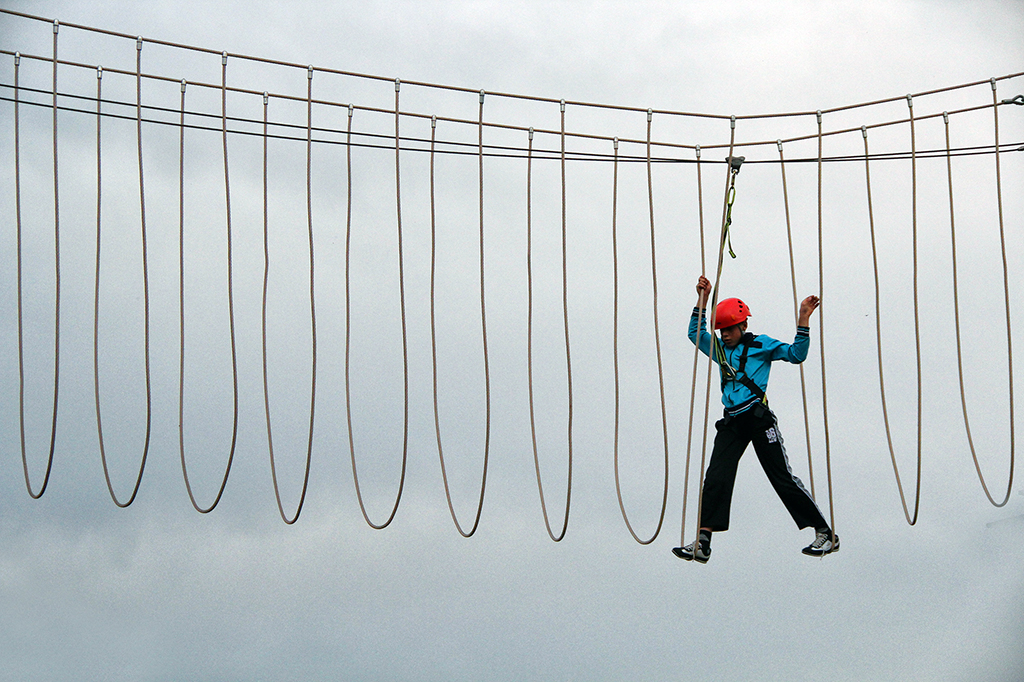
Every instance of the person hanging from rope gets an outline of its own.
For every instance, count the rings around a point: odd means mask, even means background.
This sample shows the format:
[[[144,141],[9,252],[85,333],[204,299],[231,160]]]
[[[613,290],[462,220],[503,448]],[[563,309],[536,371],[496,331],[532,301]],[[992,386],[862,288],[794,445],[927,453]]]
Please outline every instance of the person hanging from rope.
[[[802,363],[806,358],[810,344],[809,321],[820,302],[817,296],[806,297],[800,305],[795,339],[792,344],[783,343],[764,334],[756,336],[746,331],[750,310],[738,297],[724,300],[716,306],[714,327],[721,332],[721,339],[706,330],[704,311],[712,286],[707,278],[700,276],[697,283],[698,303],[692,314],[688,336],[704,354],[711,355],[720,368],[724,417],[715,424],[717,432],[703,488],[698,542],[672,549],[679,558],[706,563],[710,557],[712,532],[728,530],[731,500],[739,460],[751,441],[766,475],[799,528],[814,527],[816,532],[815,540],[801,551],[809,556],[821,556],[839,550],[839,537],[834,534],[808,491],[790,468],[775,414],[768,407],[766,392],[772,362],[780,360],[796,364]]]

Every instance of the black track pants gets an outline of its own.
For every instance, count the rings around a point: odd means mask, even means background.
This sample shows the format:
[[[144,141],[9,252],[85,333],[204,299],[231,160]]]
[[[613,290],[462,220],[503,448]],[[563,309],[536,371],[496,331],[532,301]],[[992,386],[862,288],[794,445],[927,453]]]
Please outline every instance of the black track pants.
[[[716,531],[728,530],[732,494],[739,461],[749,443],[753,443],[756,454],[767,477],[799,528],[829,526],[809,493],[790,468],[776,418],[773,412],[759,405],[736,416],[723,418],[716,423],[717,435],[704,483],[701,511],[701,526]]]

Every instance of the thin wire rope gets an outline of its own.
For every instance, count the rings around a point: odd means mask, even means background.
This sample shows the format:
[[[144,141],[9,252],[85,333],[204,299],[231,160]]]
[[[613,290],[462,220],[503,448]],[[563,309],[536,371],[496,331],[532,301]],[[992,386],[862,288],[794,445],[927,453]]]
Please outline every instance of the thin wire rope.
[[[496,97],[548,103],[563,102],[575,106],[621,111],[644,112],[645,108],[571,100],[558,100],[553,98],[501,92],[491,92]],[[670,110],[654,109],[654,113],[687,117],[721,119],[751,119],[792,117],[814,115],[813,111],[750,114],[735,116]],[[225,56],[258,63],[293,68],[307,69],[307,65],[245,54],[224,52]],[[379,81],[394,81],[394,77],[366,74],[323,67],[313,67],[318,71],[328,74]],[[220,54],[219,50],[152,38],[147,42],[172,48],[209,54]],[[885,104],[897,101],[902,97],[890,97],[881,99],[826,109],[825,114]],[[134,35],[73,23],[64,23],[66,27],[119,38],[136,39]],[[472,88],[409,80],[407,84],[427,88],[467,93],[476,91]],[[987,83],[989,79],[918,92],[914,96],[922,96],[943,93]],[[49,23],[50,19],[0,7],[0,12],[25,19]],[[999,80],[1018,77],[1024,74],[1020,72],[1001,76]]]
[[[824,306],[819,307],[819,341],[821,365],[822,409],[823,426],[829,506],[829,525],[832,545],[836,544],[835,519],[832,476],[827,384]],[[823,174],[822,159],[823,153],[822,114],[820,110],[817,114],[817,139],[818,151],[817,174],[817,208],[819,299],[824,300],[824,282],[823,231]]]
[[[707,376],[705,391],[704,417],[701,453],[700,482],[697,506],[695,548],[699,540],[699,531],[701,527],[702,505],[704,489],[703,485],[706,463],[708,427],[710,412],[710,402],[711,380],[714,366],[713,359],[716,340],[715,333],[715,325],[717,313],[717,303],[726,247],[729,195],[735,176],[731,167],[731,163],[727,163],[723,201],[723,207],[715,281],[712,289],[711,312],[708,324],[711,331],[711,344],[708,355]],[[728,159],[732,157],[735,138],[736,117],[730,120],[730,145]],[[699,349],[699,336],[700,328],[698,324],[698,335],[696,342]]]
[[[53,401],[49,450],[44,478],[38,492],[33,492],[28,468],[26,447],[24,398],[25,394],[23,296],[22,220],[20,165],[20,131],[18,111],[18,83],[20,56],[15,57],[15,142],[17,237],[19,372],[19,418],[21,451],[24,477],[27,491],[32,499],[39,499],[45,493],[52,470],[55,448],[59,401],[60,335],[60,302],[61,280],[60,255],[58,146],[57,99],[57,62],[59,22],[53,21],[53,67],[52,71],[53,99],[52,136],[54,203],[55,279],[54,350]]]
[[[185,304],[184,283],[184,126],[180,134],[179,165],[179,300],[180,322],[179,383],[179,451],[184,481],[191,503],[197,512],[204,514],[213,510],[222,498],[231,470],[237,442],[238,422],[238,386],[237,355],[235,333],[232,264],[232,233],[228,152],[226,120],[226,69],[228,58],[225,52],[222,56],[222,82],[225,86],[222,92],[222,142],[225,190],[227,263],[227,284],[230,345],[232,363],[233,407],[232,434],[228,459],[220,486],[212,503],[204,508],[197,503],[192,487],[186,464],[184,437]],[[181,83],[181,120],[183,124],[186,82]]]
[[[1009,412],[1010,450],[1007,490],[1002,502],[997,502],[990,492],[985,478],[983,474],[974,444],[969,421],[963,366],[957,264],[957,248],[954,213],[954,199],[951,156],[947,156],[947,176],[948,180],[954,311],[957,347],[957,360],[961,402],[967,439],[976,471],[986,496],[991,504],[997,508],[1005,506],[1012,492],[1015,458],[1015,431],[1011,323],[1010,316],[1007,262],[1003,223],[1000,174],[997,155],[997,200],[999,207],[1000,239],[1003,273],[1007,333]],[[950,148],[949,118],[944,116],[946,147]],[[998,116],[996,113],[995,124],[995,136],[998,144]],[[994,81],[992,85],[994,101],[996,97],[996,87]]]
[[[363,499],[358,477],[352,421],[350,368],[351,332],[351,284],[352,181],[351,144],[347,148],[347,200],[345,272],[346,290],[345,391],[346,395],[346,412],[349,440],[349,449],[354,485],[360,510],[366,523],[375,530],[381,530],[389,526],[396,516],[403,494],[407,469],[409,430],[409,383],[407,329],[405,305],[404,260],[401,215],[399,132],[399,100],[400,82],[395,80],[395,174],[400,298],[403,350],[404,407],[402,460],[399,485],[394,504],[387,518],[383,523],[377,524],[370,519]],[[348,109],[348,133],[350,137],[354,107]]]
[[[862,131],[865,150],[865,172],[869,222],[875,290],[876,345],[877,349],[880,395],[887,443],[895,475],[898,490],[905,517],[909,525],[914,525],[918,517],[920,488],[920,474],[918,474],[913,516],[909,511],[892,441],[885,389],[881,327],[881,314],[880,289],[876,240],[873,211],[867,129]],[[918,450],[918,463],[921,459],[920,440]]]
[[[669,453],[666,403],[659,327],[656,244],[653,191],[653,176],[650,161],[650,140],[653,114],[648,109],[647,126],[648,154],[647,175],[651,252],[653,320],[660,392],[664,456],[664,483],[662,504],[657,525],[651,537],[645,540],[638,536],[629,520],[622,497],[620,478],[619,455],[619,393],[618,344],[618,279],[615,211],[613,207],[614,320],[613,343],[615,362],[615,407],[614,462],[616,493],[621,514],[628,530],[636,542],[642,545],[651,544],[659,535],[663,525],[667,508],[669,481]],[[613,195],[617,194],[617,167],[613,188]]]
[[[433,398],[435,429],[440,464],[447,505],[452,519],[459,534],[466,538],[471,537],[479,527],[485,496],[489,457],[491,411],[489,362],[486,321],[484,253],[484,186],[482,142],[484,93],[480,92],[479,106],[479,168],[478,172],[479,186],[479,259],[481,322],[485,383],[486,420],[483,469],[478,503],[473,523],[469,531],[464,530],[454,508],[443,450],[438,405],[438,396],[435,311],[436,303],[435,289],[436,265],[436,231],[434,177],[434,155],[430,156],[431,237],[431,337],[433,380]],[[432,121],[432,146],[437,122]]]
[[[316,396],[317,356],[317,337],[316,330],[314,248],[312,212],[312,194],[311,187],[312,71],[310,70],[307,81],[308,100],[307,105],[307,119],[309,126],[309,134],[307,138],[306,169],[307,219],[309,248],[309,283],[311,334],[311,366],[310,413],[307,442],[307,451],[300,497],[293,515],[290,519],[284,510],[280,492],[273,441],[267,363],[267,309],[270,265],[269,254],[268,175],[268,145],[265,137],[263,148],[263,216],[264,238],[264,271],[262,313],[262,354],[264,397],[269,452],[273,485],[278,509],[282,519],[288,525],[294,524],[298,519],[302,509],[308,488],[314,432]],[[264,132],[266,132],[269,98],[264,98]]]
[[[611,141],[612,137],[583,133],[566,132],[566,136],[583,139]],[[652,141],[652,145],[670,148],[693,149],[694,145],[665,142]],[[500,129],[526,131],[526,127],[497,123],[487,123],[486,126]],[[764,140],[739,143],[738,147],[753,147],[772,144],[777,141]],[[908,119],[898,119],[870,125],[869,128],[881,127],[906,123]],[[993,106],[986,104],[955,110],[947,113],[963,113],[975,111]],[[475,126],[477,122],[464,119],[438,117],[436,119]],[[228,88],[229,91],[253,95],[262,95],[259,91],[243,88]],[[339,107],[350,106],[337,102],[322,100],[314,100],[314,104]],[[848,128],[839,130],[824,132],[828,136],[855,132],[860,128]],[[59,61],[61,65],[93,69],[97,67],[68,61]],[[271,93],[277,98],[304,102],[304,99],[292,95]],[[860,161],[860,156],[845,156],[827,159],[831,161]],[[813,139],[813,134],[784,139],[784,143]],[[381,113],[390,113],[390,111],[376,107],[360,106],[357,109]],[[933,150],[926,152],[919,152],[918,156],[933,156],[944,155],[944,150]],[[275,123],[278,127],[302,129],[305,134],[305,126],[299,126],[295,124]],[[430,118],[425,114],[410,112],[401,112],[402,115],[417,118]],[[657,162],[688,162],[674,157],[657,158]],[[630,160],[636,162],[645,162],[645,158],[641,156],[630,157],[620,156],[620,160]],[[173,81],[168,77],[143,74],[143,77],[163,81]],[[192,82],[194,86],[221,89],[219,85]],[[635,144],[646,144],[643,140],[620,138],[620,142],[627,142]],[[233,134],[259,135],[255,131],[231,130]],[[260,123],[253,119],[231,118],[232,122]],[[942,113],[934,113],[924,116],[918,116],[918,120],[940,117]],[[535,129],[539,133],[558,135],[558,131]],[[746,163],[772,163],[775,161],[750,159]],[[448,140],[445,144],[458,147],[466,144]],[[49,61],[53,61],[48,58],[29,55],[23,57]],[[145,119],[147,123],[170,124],[165,121]],[[62,93],[66,97],[83,99],[85,96]],[[315,129],[319,132],[341,132],[333,129]],[[363,133],[365,137],[387,137],[377,134]],[[801,162],[816,161],[816,159],[797,159],[790,162]],[[726,145],[709,145],[707,149],[724,148]],[[115,69],[107,69],[111,73],[120,73],[133,74]],[[408,141],[426,142],[417,138],[404,138]],[[196,116],[213,116],[215,115],[192,112]],[[445,151],[441,153],[477,153],[473,152]],[[155,111],[163,111],[161,107],[146,107]],[[410,151],[426,151],[425,149],[412,147]],[[66,108],[70,111],[83,111],[75,108]],[[988,81],[980,81],[970,85],[977,85]],[[591,155],[584,155],[580,158],[589,159]],[[580,156],[580,152],[571,152],[575,156]],[[526,150],[519,148],[515,150],[522,153]],[[910,158],[903,156],[897,156],[891,158]],[[487,155],[502,156],[506,154],[492,154]],[[9,52],[1,49],[0,54]],[[901,98],[891,98],[885,102]],[[315,140],[319,143],[328,140]],[[660,113],[672,113],[656,110]],[[611,161],[610,157],[603,160]]]
[[[795,317],[799,322],[799,307],[795,267],[795,260],[792,235],[791,220],[783,147],[783,143],[780,139],[777,143],[778,147],[785,213],[793,299]],[[798,366],[799,370],[804,420],[805,439],[807,454],[810,490],[812,499],[816,499],[810,429],[809,425],[810,419],[806,388],[806,382],[804,366],[802,362]]]
[[[685,461],[681,521],[680,546],[685,545],[686,510],[687,509],[693,433],[693,422],[696,399],[696,390],[699,356],[699,345],[694,343],[692,374],[688,421],[686,457]],[[699,235],[701,258],[701,273],[705,272],[706,266],[703,201],[701,165],[701,150],[699,145],[695,151],[696,157],[696,164]],[[705,310],[698,308],[698,330],[704,318]]]
[[[532,247],[532,170],[533,130],[529,134],[527,165],[527,266],[528,320],[527,331],[528,349],[528,387],[530,410],[531,437],[534,461],[543,518],[548,535],[555,542],[560,542],[565,536],[569,518],[572,480],[571,475],[572,449],[571,440],[569,447],[569,474],[567,481],[565,512],[561,531],[556,535],[552,529],[547,509],[540,468],[537,442],[533,376],[533,270]]]
[[[132,491],[127,501],[121,502],[116,495],[110,476],[104,440],[101,412],[99,360],[99,334],[101,259],[101,204],[102,190],[101,137],[101,99],[102,69],[97,69],[97,110],[96,133],[97,150],[96,251],[94,301],[93,348],[94,390],[98,440],[104,476],[108,491],[116,506],[124,508],[132,504],[138,493],[147,461],[151,439],[152,401],[150,362],[150,306],[148,260],[143,161],[141,109],[141,78],[137,78],[137,145],[139,176],[140,214],[144,292],[145,326],[144,334],[146,399],[146,426],[143,450],[138,474]],[[137,44],[137,73],[141,73],[141,39]]]

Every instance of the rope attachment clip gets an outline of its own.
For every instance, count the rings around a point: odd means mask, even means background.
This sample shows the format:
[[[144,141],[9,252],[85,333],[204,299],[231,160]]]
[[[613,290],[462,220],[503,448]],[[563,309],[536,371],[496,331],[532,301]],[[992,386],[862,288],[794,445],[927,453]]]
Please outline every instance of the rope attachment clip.
[[[1024,95],[1019,94],[1012,98],[1004,99],[1000,102],[1003,104],[1013,104],[1021,106],[1024,106]]]

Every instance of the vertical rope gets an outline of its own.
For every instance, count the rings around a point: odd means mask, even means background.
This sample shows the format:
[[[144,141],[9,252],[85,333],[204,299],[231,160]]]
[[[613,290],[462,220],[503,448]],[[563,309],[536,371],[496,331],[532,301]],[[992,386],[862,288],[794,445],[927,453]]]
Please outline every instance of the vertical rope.
[[[782,140],[776,140],[779,153],[782,184],[787,231],[787,236],[795,317],[799,322],[799,306],[795,268],[795,261],[786,175],[785,161]],[[807,453],[810,489],[812,498],[816,497],[815,492],[814,475],[809,424],[809,411],[806,390],[806,384],[804,367],[802,363],[798,365],[799,369],[802,401],[804,416],[805,438]]]
[[[736,118],[732,116],[730,122],[730,136],[729,151],[726,166],[725,189],[723,200],[723,207],[715,281],[713,287],[709,325],[712,338],[712,351],[716,340],[715,332],[716,310],[719,292],[719,288],[723,266],[727,234],[727,221],[730,187],[734,177],[730,161],[734,151]],[[701,454],[700,481],[701,481],[698,498],[695,536],[698,536],[701,525],[701,509],[703,497],[703,484],[706,462],[708,427],[710,412],[710,401],[711,379],[714,367],[713,360],[713,352],[708,352],[707,378],[705,390],[704,421]],[[699,325],[697,343],[699,348]],[[699,538],[695,537],[694,543],[698,542]]]
[[[434,189],[434,147],[436,132],[436,117],[432,117],[430,173],[431,219],[432,250],[431,255],[431,329],[433,368],[433,399],[436,436],[443,482],[448,509],[459,534],[467,538],[475,534],[480,522],[485,495],[489,456],[491,404],[490,394],[489,364],[486,323],[484,252],[484,217],[483,133],[483,108],[485,93],[481,90],[479,102],[478,139],[479,197],[479,257],[481,320],[485,377],[486,423],[483,470],[478,504],[473,524],[468,531],[464,530],[457,517],[452,498],[443,451],[439,422],[436,347],[435,304],[436,244],[435,198]]]
[[[689,478],[689,472],[691,459],[693,430],[693,420],[695,407],[699,352],[699,345],[694,343],[692,374],[688,422],[686,458],[685,462],[681,521],[680,546],[685,544],[686,511],[688,502]],[[705,256],[704,219],[703,210],[701,164],[701,150],[699,145],[695,146],[697,184],[699,236],[701,255],[701,273],[705,272],[706,268]],[[704,310],[699,310],[698,329],[704,318]]]
[[[835,521],[831,464],[830,435],[829,430],[826,369],[825,327],[824,313],[825,306],[821,306],[819,313],[819,339],[821,363],[821,375],[824,437],[830,518],[831,542],[835,545]],[[822,128],[822,114],[819,109],[816,114],[818,130],[817,137],[818,146],[817,165],[817,203],[819,298],[824,301],[823,230],[822,187],[823,183],[822,162],[822,149],[823,145]]]
[[[1006,495],[1001,502],[996,502],[989,489],[981,468],[973,440],[968,415],[964,377],[961,340],[957,258],[957,247],[954,214],[954,201],[949,123],[948,113],[943,112],[945,132],[952,257],[952,267],[955,323],[957,347],[957,360],[961,402],[967,439],[976,471],[986,496],[991,504],[997,507],[1005,506],[1011,493],[1013,483],[1015,450],[1015,441],[1012,357],[1012,340],[1010,322],[1009,299],[1006,252],[1003,225],[1000,171],[999,167],[998,106],[996,99],[996,85],[993,78],[992,85],[995,128],[996,171],[1000,229],[1000,242],[1002,258],[1007,332],[1006,338],[1008,355],[1010,446],[1009,471]]]
[[[93,340],[94,388],[98,438],[104,476],[108,491],[116,506],[123,508],[132,504],[138,492],[146,465],[151,436],[152,408],[150,362],[150,317],[148,263],[142,140],[141,56],[143,41],[141,37],[137,39],[137,59],[136,78],[137,92],[136,115],[142,250],[144,292],[145,324],[146,429],[142,456],[139,471],[130,497],[124,502],[119,501],[114,491],[110,477],[104,441],[101,412],[99,362],[99,330],[101,255],[101,199],[102,195],[101,168],[101,99],[102,67],[97,68],[97,126],[96,130],[97,154],[96,249]]]
[[[543,518],[548,535],[554,542],[560,542],[565,536],[568,522],[571,496],[571,464],[572,456],[571,443],[569,452],[570,464],[570,475],[567,481],[566,504],[562,527],[557,535],[553,532],[548,513],[540,469],[536,430],[536,421],[533,384],[533,277],[532,248],[532,170],[534,130],[530,127],[527,155],[527,270],[528,296],[528,323],[527,327],[528,341],[528,387],[530,411],[531,436],[534,461]],[[617,169],[617,156],[615,161]],[[617,140],[615,144],[617,151]]]
[[[349,439],[349,449],[355,489],[360,510],[366,523],[376,531],[388,527],[396,516],[403,493],[407,467],[409,420],[409,396],[407,330],[405,307],[404,266],[401,214],[400,173],[400,153],[399,103],[400,81],[395,79],[395,162],[399,276],[403,349],[404,395],[403,445],[400,481],[394,504],[386,520],[379,524],[370,519],[363,500],[358,477],[352,422],[350,368],[351,330],[351,239],[352,183],[351,142],[354,107],[349,105],[346,137],[347,189],[346,245],[346,318],[345,373],[346,410]]]
[[[15,55],[15,133],[18,287],[19,386],[19,418],[21,451],[24,477],[28,493],[32,499],[39,499],[45,493],[52,470],[58,415],[60,352],[60,304],[61,282],[60,261],[59,196],[57,96],[58,42],[59,23],[55,20],[53,24],[52,91],[52,136],[54,203],[55,277],[54,350],[54,380],[49,452],[43,481],[38,492],[33,492],[29,474],[26,451],[24,398],[25,392],[23,301],[23,275],[20,165],[20,134],[18,109],[20,53]]]
[[[560,101],[560,162],[561,184],[562,292],[563,322],[566,358],[567,394],[567,438],[569,458],[568,463],[568,478],[566,502],[566,514],[568,514],[573,468],[573,423],[574,409],[570,333],[568,311],[567,243],[566,161],[565,108],[565,99]]]
[[[213,502],[207,507],[200,507],[195,498],[188,473],[185,459],[183,411],[184,391],[185,328],[184,273],[184,108],[186,82],[182,80],[181,109],[181,128],[179,158],[179,249],[180,257],[179,268],[180,342],[179,365],[179,447],[183,476],[191,503],[198,513],[208,513],[214,509],[222,498],[231,469],[237,441],[238,423],[238,381],[233,296],[231,207],[230,194],[226,105],[226,69],[228,57],[225,51],[222,55],[222,144],[224,167],[227,245],[227,283],[230,344],[232,363],[233,407],[232,434],[228,459],[223,477]]]
[[[914,525],[917,519],[920,484],[920,475],[918,475],[917,486],[918,494],[913,515],[909,512],[893,446],[887,408],[883,366],[883,356],[881,332],[881,316],[880,289],[878,269],[876,238],[875,234],[871,188],[868,139],[866,127],[862,126],[862,134],[864,141],[864,153],[869,224],[871,241],[875,291],[876,344],[877,350],[880,392],[886,437],[895,475],[897,485],[905,517],[910,525]],[[919,446],[918,453],[918,462],[921,457],[921,451]]]
[[[279,513],[286,524],[294,524],[299,518],[308,488],[314,430],[317,365],[315,294],[314,283],[315,279],[311,179],[312,119],[312,90],[313,67],[309,66],[307,73],[307,118],[306,175],[307,220],[309,247],[309,263],[310,269],[309,286],[312,347],[311,352],[311,364],[310,415],[308,431],[307,450],[302,488],[296,510],[290,519],[284,511],[276,469],[275,455],[273,446],[267,365],[267,298],[269,277],[268,210],[267,129],[268,93],[264,92],[263,151],[263,189],[264,269],[262,312],[262,349],[264,396],[269,453],[274,491]]]
[[[652,543],[659,535],[663,524],[667,507],[669,464],[667,417],[659,326],[655,223],[654,216],[653,183],[651,156],[651,134],[653,110],[647,109],[646,164],[648,187],[650,235],[651,239],[651,254],[654,328],[657,359],[663,430],[664,466],[664,484],[662,504],[656,529],[648,540],[642,539],[637,535],[628,518],[622,498],[619,470],[618,428],[619,424],[619,383],[618,360],[618,288],[617,265],[617,246],[615,238],[615,212],[613,209],[613,246],[615,269],[615,295],[614,299],[615,337],[614,349],[615,355],[615,420],[614,461],[616,492],[620,511],[629,532],[638,544],[645,545]],[[617,189],[617,143],[616,145],[616,185]]]

